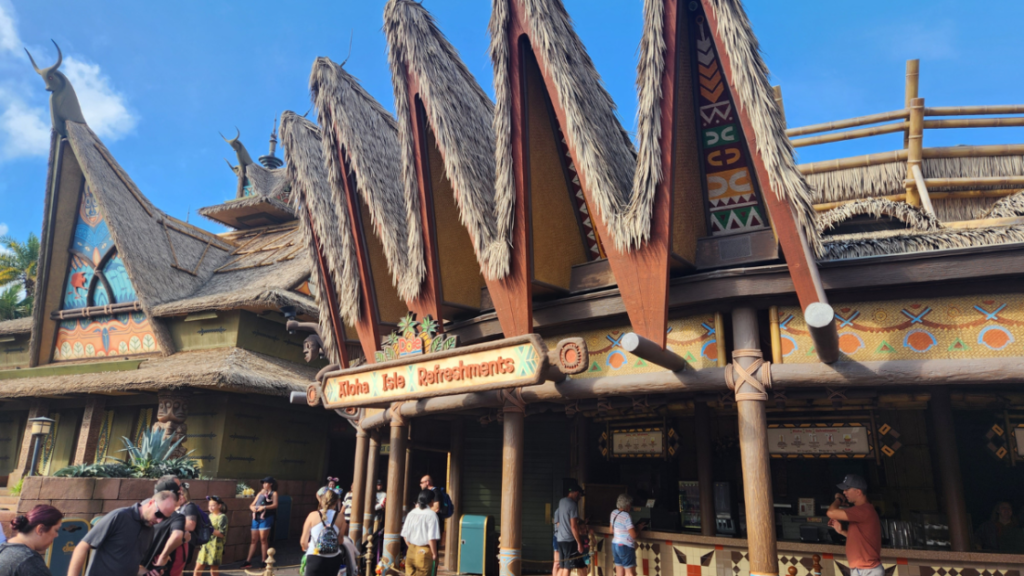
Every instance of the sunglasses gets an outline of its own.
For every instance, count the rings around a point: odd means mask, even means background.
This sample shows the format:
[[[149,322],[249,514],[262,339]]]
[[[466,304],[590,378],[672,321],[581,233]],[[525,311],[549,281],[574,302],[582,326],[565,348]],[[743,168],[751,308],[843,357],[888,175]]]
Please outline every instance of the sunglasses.
[[[160,520],[166,519],[169,517],[165,515],[158,509],[159,510],[156,510],[154,514],[156,518]]]

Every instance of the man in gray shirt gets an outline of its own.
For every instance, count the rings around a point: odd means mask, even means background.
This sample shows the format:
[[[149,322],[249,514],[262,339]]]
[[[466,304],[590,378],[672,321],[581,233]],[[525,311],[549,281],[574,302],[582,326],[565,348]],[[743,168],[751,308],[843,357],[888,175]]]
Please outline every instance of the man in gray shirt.
[[[85,576],[138,576],[145,573],[141,565],[144,554],[149,546],[154,526],[173,514],[177,503],[177,495],[170,491],[160,491],[150,499],[134,505],[116,510],[104,516],[74,549],[67,574],[81,574],[87,556],[92,552]]]
[[[558,546],[560,565],[557,576],[568,576],[570,569],[576,564],[575,560],[583,555],[583,545],[578,528],[578,502],[580,497],[584,495],[583,489],[579,485],[575,484],[568,489],[568,495],[560,500],[553,519],[555,523],[555,534]]]

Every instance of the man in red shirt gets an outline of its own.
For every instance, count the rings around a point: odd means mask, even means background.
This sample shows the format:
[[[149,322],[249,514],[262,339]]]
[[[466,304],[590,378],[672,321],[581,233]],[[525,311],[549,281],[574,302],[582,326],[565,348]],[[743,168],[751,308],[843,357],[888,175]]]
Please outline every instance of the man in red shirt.
[[[851,576],[884,576],[884,570],[880,561],[881,543],[881,527],[877,513],[865,494],[868,487],[864,478],[855,474],[848,474],[838,486],[842,490],[842,494],[837,493],[834,501],[830,506],[827,512],[830,527],[847,538],[846,547],[846,554],[849,565]],[[840,522],[847,522],[849,527],[844,531]]]

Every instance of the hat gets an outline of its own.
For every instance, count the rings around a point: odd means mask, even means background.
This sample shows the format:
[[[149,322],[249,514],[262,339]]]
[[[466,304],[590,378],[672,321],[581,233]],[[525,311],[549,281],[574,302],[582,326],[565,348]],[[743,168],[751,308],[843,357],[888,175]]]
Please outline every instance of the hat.
[[[269,483],[273,484],[277,482],[276,481],[272,476],[265,476],[261,481],[261,483]]]
[[[566,493],[579,492],[581,496],[585,495],[585,492],[583,488],[578,484],[572,484]]]
[[[180,490],[179,484],[173,480],[164,480],[156,483],[154,490],[154,494],[158,492],[165,491],[170,491],[178,494]]]
[[[205,498],[209,501],[215,501],[223,505],[224,503],[220,496],[215,495],[210,495]]]
[[[845,490],[853,488],[863,491],[867,491],[868,485],[866,481],[862,476],[855,474],[848,474],[841,483],[836,486],[842,490]]]

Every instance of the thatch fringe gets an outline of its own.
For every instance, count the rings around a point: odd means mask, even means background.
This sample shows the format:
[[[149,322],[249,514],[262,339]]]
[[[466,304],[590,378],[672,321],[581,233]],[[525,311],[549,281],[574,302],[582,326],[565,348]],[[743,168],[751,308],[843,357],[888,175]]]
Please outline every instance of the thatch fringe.
[[[932,201],[937,218],[942,222],[956,222],[976,219],[981,217],[990,210],[993,205],[997,202],[998,198],[956,198],[934,199]]]
[[[32,317],[26,317],[17,319],[4,321],[0,322],[0,336],[7,336],[12,335],[27,334],[32,331],[33,321]]]
[[[717,19],[717,30],[729,58],[735,87],[737,106],[746,110],[754,130],[757,150],[765,165],[771,188],[779,199],[791,205],[813,251],[821,253],[814,227],[815,215],[812,205],[810,188],[802,173],[796,167],[793,150],[789,140],[768,79],[769,71],[761,56],[759,43],[739,0],[707,0],[714,8]]]
[[[408,206],[418,205],[418,188],[413,137],[415,112],[409,106],[406,72],[414,74],[418,81],[429,124],[444,162],[445,175],[452,185],[461,223],[469,233],[481,270],[488,279],[500,279],[508,273],[509,268],[512,207],[499,206],[496,219],[495,192],[494,140],[492,129],[493,105],[461,59],[457,51],[439,29],[432,15],[418,3],[410,0],[389,0],[384,9],[384,31],[388,41],[388,56],[391,69],[396,111],[400,127],[404,190]],[[410,215],[410,222],[414,217],[419,222],[419,213]]]
[[[636,116],[637,157],[630,205],[631,217],[642,231],[642,241],[649,239],[650,219],[656,190],[663,178],[661,140],[662,135],[661,106],[663,97],[662,82],[665,71],[664,0],[644,0],[644,26],[640,44],[636,83],[639,101]],[[646,222],[641,220],[641,214],[646,214]]]
[[[201,208],[197,212],[201,215],[215,222],[222,223],[212,216],[227,210],[236,210],[239,208],[268,204],[288,214],[292,214],[293,210],[289,203],[270,196],[257,195],[235,200],[230,200],[224,203]]]
[[[152,391],[183,388],[191,388],[285,396],[294,391],[304,391],[309,382],[315,379],[316,369],[259,353],[237,348],[223,348],[207,350],[182,352],[169,357],[145,359],[137,370],[25,378],[6,380],[0,391],[1,398],[37,397],[43,395],[105,393],[113,391]]]
[[[981,218],[1006,218],[1011,217],[1024,216],[1024,190],[1011,196],[1005,197],[996,202]]]
[[[565,112],[565,124],[562,128],[569,144],[574,150],[578,170],[585,180],[595,204],[593,208],[605,222],[617,249],[624,250],[638,246],[649,238],[652,196],[640,198],[634,207],[629,197],[636,164],[634,147],[615,115],[616,108],[560,0],[524,0],[525,16],[528,20],[533,50],[541,56],[555,85],[558,101]],[[514,0],[494,0],[490,29],[496,100],[494,123],[497,168],[496,195],[499,211],[510,210],[507,203],[514,198],[514,179],[511,166],[512,158],[510,114],[511,108],[508,72],[508,30],[510,14],[507,3]],[[502,225],[511,229],[511,218]]]
[[[919,209],[904,202],[894,202],[890,200],[877,198],[872,198],[845,204],[817,216],[817,233],[821,234],[834,228],[842,222],[859,215],[870,215],[876,219],[885,216],[897,219],[911,228],[919,230],[934,230],[941,227],[939,220],[933,216]]]
[[[403,200],[400,184],[400,165],[397,126],[391,115],[349,74],[339,65],[322,56],[314,62],[310,78],[310,93],[318,112],[319,125],[335,128],[322,131],[321,147],[337,212],[347,212],[343,179],[352,172],[357,191],[369,209],[371,222],[367,223],[382,242],[392,280],[402,298],[408,300],[416,295],[425,273],[425,264],[419,215],[418,197]],[[343,151],[350,166],[340,166],[339,159]]]
[[[824,242],[825,255],[822,260],[833,260],[950,249],[1024,242],[1024,226],[992,228],[966,230],[944,230],[903,233],[899,235],[863,235],[859,238],[851,238]]]
[[[315,234],[321,252],[330,270],[330,278],[322,278],[317,265],[312,266],[319,295],[326,295],[325,283],[331,281],[340,315],[347,323],[353,324],[360,319],[360,281],[355,242],[352,234],[351,219],[345,200],[344,191],[331,193],[332,188],[328,181],[328,164],[324,160],[322,142],[325,138],[313,123],[290,111],[285,111],[281,118],[281,136],[285,149],[287,171],[292,184],[292,200],[296,213],[300,215],[300,226],[313,264],[317,261]],[[342,336],[330,334],[330,317],[322,302],[320,319],[325,345]],[[311,215],[313,225],[311,231],[307,214]],[[326,301],[322,296],[319,301]]]
[[[286,204],[290,201],[290,183],[287,177],[285,168],[272,169],[256,164],[251,164],[246,167],[246,175],[252,185],[253,195],[258,196],[263,196],[274,199]]]

